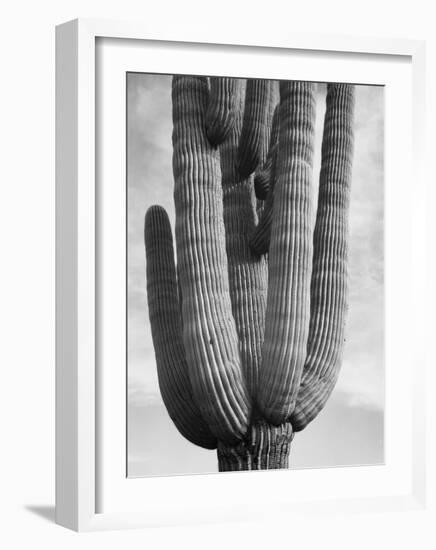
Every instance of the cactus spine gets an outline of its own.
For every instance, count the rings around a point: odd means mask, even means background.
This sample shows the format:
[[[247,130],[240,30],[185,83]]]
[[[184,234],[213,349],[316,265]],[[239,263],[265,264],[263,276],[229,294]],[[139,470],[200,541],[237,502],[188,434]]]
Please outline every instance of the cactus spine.
[[[180,432],[190,441],[205,448],[217,448],[219,470],[287,468],[290,445],[295,432],[303,429],[322,409],[338,378],[345,327],[348,208],[352,160],[354,88],[350,85],[328,84],[322,151],[322,161],[315,226],[312,221],[313,194],[312,175],[314,139],[315,100],[313,83],[248,80],[178,76],[173,78],[173,169],[175,186],[177,269],[175,265],[171,232],[166,214],[160,207],[153,207],[146,213],[145,228],[148,303],[161,392],[170,415]]]

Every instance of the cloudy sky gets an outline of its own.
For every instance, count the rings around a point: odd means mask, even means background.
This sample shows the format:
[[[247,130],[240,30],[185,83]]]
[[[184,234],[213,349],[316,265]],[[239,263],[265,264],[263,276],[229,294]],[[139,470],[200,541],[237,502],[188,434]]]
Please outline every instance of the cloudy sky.
[[[291,468],[328,467],[347,465],[377,464],[383,462],[384,398],[384,314],[383,265],[384,243],[383,220],[383,171],[384,95],[382,87],[356,86],[355,149],[350,214],[349,309],[344,357],[340,378],[324,410],[304,431],[296,435],[291,449]],[[130,73],[127,80],[128,138],[128,468],[129,476],[138,476],[217,472],[216,452],[204,450],[191,444],[182,437],[171,422],[160,396],[147,307],[143,231],[144,214],[150,205],[159,204],[166,208],[174,230],[174,218],[171,132],[171,76]],[[318,181],[323,120],[325,108],[325,85],[317,85],[316,151],[314,181]]]

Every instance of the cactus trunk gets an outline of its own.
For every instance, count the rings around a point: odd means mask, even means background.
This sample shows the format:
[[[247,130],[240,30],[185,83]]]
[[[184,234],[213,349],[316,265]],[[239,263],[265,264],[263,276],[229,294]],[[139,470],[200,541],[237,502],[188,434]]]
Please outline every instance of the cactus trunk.
[[[290,448],[293,437],[292,425],[288,422],[276,427],[261,419],[259,419],[253,422],[245,438],[236,445],[232,446],[221,443],[218,444],[217,450],[219,471],[269,470],[270,469],[281,469],[289,467],[289,462]]]

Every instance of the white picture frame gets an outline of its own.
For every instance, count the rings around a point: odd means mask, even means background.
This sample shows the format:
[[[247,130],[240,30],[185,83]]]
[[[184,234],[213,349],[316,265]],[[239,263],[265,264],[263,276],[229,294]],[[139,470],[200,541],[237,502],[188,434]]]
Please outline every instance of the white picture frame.
[[[58,26],[56,30],[56,522],[77,531],[208,522],[235,521],[256,517],[268,520],[269,511],[253,504],[260,494],[275,507],[275,514],[326,513],[330,511],[413,509],[425,505],[425,436],[420,427],[424,417],[424,383],[425,353],[412,319],[425,313],[425,287],[422,283],[425,269],[426,242],[424,221],[425,199],[423,169],[425,98],[425,43],[418,41],[289,33],[268,41],[248,28],[236,36],[223,29],[215,32],[199,28],[197,33],[172,33],[145,24],[81,19]],[[101,260],[102,232],[111,231],[112,223],[97,221],[103,209],[113,206],[120,179],[109,179],[105,186],[112,191],[103,195],[96,193],[96,174],[107,153],[100,142],[102,128],[95,127],[100,107],[96,95],[98,79],[116,79],[127,68],[149,72],[169,72],[168,67],[179,67],[180,72],[206,74],[223,64],[227,74],[237,76],[243,59],[245,74],[262,76],[266,70],[265,56],[275,60],[270,75],[278,77],[283,69],[281,60],[292,54],[295,64],[305,56],[297,72],[301,79],[317,66],[318,80],[328,80],[327,71],[340,81],[345,57],[350,59],[346,71],[353,82],[385,82],[382,69],[376,67],[384,59],[403,68],[392,72],[392,89],[400,90],[404,78],[405,125],[410,124],[410,137],[402,147],[404,165],[396,168],[387,150],[386,170],[398,183],[398,196],[388,192],[386,198],[390,218],[387,242],[393,267],[401,261],[401,254],[413,254],[406,263],[398,284],[387,288],[387,305],[392,353],[387,360],[400,366],[386,422],[391,422],[392,446],[388,448],[386,464],[380,467],[338,468],[331,472],[308,470],[297,473],[288,471],[255,473],[256,478],[229,474],[126,480],[122,462],[125,455],[125,410],[123,389],[124,363],[119,365],[119,371],[100,377],[97,360],[103,339],[96,308],[98,300],[97,266]],[[410,321],[401,323],[397,318],[401,310],[395,299],[402,283],[406,296],[403,308]],[[389,413],[402,409],[407,445]],[[124,89],[111,86],[111,101],[119,101]],[[117,393],[109,408],[99,396]],[[413,173],[414,188],[406,194],[407,174]],[[230,486],[236,489],[230,506],[225,494]],[[405,340],[400,350],[394,350],[393,339]],[[122,131],[122,120],[114,121],[114,128]],[[279,491],[287,484],[292,484],[293,491]],[[149,49],[146,57],[138,50],[143,46]],[[369,69],[360,71],[356,59]],[[122,174],[122,162],[113,173]],[[400,444],[408,448],[399,456]],[[122,314],[122,303],[113,306]],[[104,55],[98,45],[105,41]],[[406,362],[413,351],[412,366]],[[119,140],[124,134],[112,132]],[[324,59],[316,65],[316,55]],[[313,487],[304,495],[303,487]],[[354,495],[352,487],[361,487]],[[388,391],[392,380],[387,376]],[[110,421],[111,431],[104,427]]]

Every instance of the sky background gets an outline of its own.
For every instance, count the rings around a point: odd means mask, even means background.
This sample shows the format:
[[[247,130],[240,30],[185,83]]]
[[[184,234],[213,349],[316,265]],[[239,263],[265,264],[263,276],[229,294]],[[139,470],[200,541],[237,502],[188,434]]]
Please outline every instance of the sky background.
[[[349,310],[346,329],[346,341],[341,374],[327,405],[315,420],[302,432],[296,435],[291,448],[290,465],[293,469],[350,465],[379,464],[383,462],[384,420],[384,234],[383,227],[384,189],[384,91],[382,87],[358,85],[356,89],[355,142],[350,218],[349,283]],[[128,234],[128,477],[217,472],[216,451],[209,451],[193,445],[180,435],[168,415],[160,395],[147,306],[143,225],[145,211],[153,204],[160,204],[167,210],[174,230],[172,158],[171,76],[129,73],[127,78]],[[317,88],[317,106],[314,183],[318,183],[323,120],[325,109],[325,85],[319,84]]]

